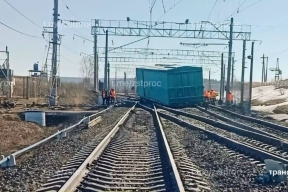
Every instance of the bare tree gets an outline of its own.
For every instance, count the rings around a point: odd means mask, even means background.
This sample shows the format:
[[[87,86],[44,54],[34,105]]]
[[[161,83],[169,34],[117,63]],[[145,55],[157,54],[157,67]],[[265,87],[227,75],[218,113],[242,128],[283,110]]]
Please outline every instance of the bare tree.
[[[93,75],[93,67],[94,63],[92,58],[88,56],[83,56],[80,63],[81,65],[81,69],[80,69],[82,73],[82,77],[84,78],[83,80],[84,86],[88,88],[89,87],[91,86],[91,79]]]

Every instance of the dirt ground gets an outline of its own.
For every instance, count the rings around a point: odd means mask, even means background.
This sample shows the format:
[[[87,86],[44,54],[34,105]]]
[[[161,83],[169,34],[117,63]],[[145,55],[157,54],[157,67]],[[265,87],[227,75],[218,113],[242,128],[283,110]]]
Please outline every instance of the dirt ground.
[[[55,127],[43,128],[33,123],[25,122],[21,121],[19,117],[18,118],[18,113],[22,111],[26,108],[25,104],[31,104],[35,101],[35,104],[41,104],[45,103],[44,96],[48,93],[44,84],[37,84],[36,90],[30,87],[30,91],[29,95],[36,98],[25,99],[27,93],[23,94],[23,78],[19,78],[14,88],[13,95],[11,100],[16,102],[17,105],[16,108],[9,110],[0,107],[0,155],[4,155],[6,156],[12,153],[43,139],[52,134],[55,133],[59,126]],[[78,105],[86,104],[90,104],[95,103],[95,94],[91,91],[85,87],[83,83],[61,83],[61,87],[58,89],[59,101],[59,105],[66,105],[73,106],[72,108],[66,110],[84,110]],[[41,110],[49,110],[46,106],[45,108],[41,108]],[[6,97],[1,97],[0,100],[6,100]],[[39,107],[32,107],[36,109]]]
[[[9,114],[5,113],[7,114],[0,114],[0,123],[1,127],[0,134],[0,154],[6,156],[12,153],[41,140],[49,135],[50,135],[56,131],[56,128],[42,128],[34,123],[26,122],[21,121],[17,114]]]

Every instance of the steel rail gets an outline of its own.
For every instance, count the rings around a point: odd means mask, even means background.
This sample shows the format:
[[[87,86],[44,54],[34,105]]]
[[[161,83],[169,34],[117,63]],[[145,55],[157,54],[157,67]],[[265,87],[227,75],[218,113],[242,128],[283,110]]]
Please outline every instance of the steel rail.
[[[177,110],[166,107],[159,105],[156,104],[158,107],[168,111],[172,113],[174,113],[191,118],[204,122],[216,127],[233,132],[240,135],[245,136],[251,137],[259,141],[264,141],[270,144],[271,145],[276,145],[281,146],[287,149],[288,151],[288,142],[280,139],[279,138],[271,137],[262,133],[252,132],[254,131],[247,130],[228,124],[216,121],[203,117],[193,114]]]
[[[260,149],[258,149],[243,143],[241,143],[233,139],[231,139],[225,136],[220,135],[216,133],[197,126],[185,121],[173,116],[158,111],[159,116],[160,116],[165,119],[169,120],[179,125],[188,127],[194,129],[199,130],[204,132],[208,135],[219,141],[219,142],[228,144],[231,147],[241,150],[254,156],[260,157],[262,159],[271,159],[282,162],[285,164],[288,164],[288,160],[283,158],[267,152]]]
[[[180,192],[185,191],[174,160],[164,132],[161,123],[160,119],[157,113],[157,110],[154,110],[151,108],[146,107],[138,103],[136,103],[121,119],[111,131],[100,143],[93,151],[89,156],[74,173],[68,180],[61,188],[58,192],[75,191],[80,184],[83,179],[87,174],[89,172],[87,168],[87,165],[91,164],[94,160],[98,158],[109,144],[122,125],[123,125],[130,115],[132,110],[136,108],[137,104],[139,107],[151,112],[154,112],[157,120],[158,126],[161,132],[162,138],[165,145],[166,150],[168,154],[169,159],[169,163],[171,167],[172,172],[177,185],[176,184],[175,189],[172,190],[178,192]]]
[[[148,110],[154,111],[157,121],[158,126],[161,132],[162,138],[165,145],[167,155],[168,155],[169,160],[171,167],[173,171],[173,176],[177,184],[177,189],[175,189],[173,190],[179,192],[183,192],[185,191],[180,175],[178,170],[172,153],[169,145],[165,134],[163,129],[162,124],[158,115],[158,113],[155,105],[154,104],[153,109],[143,105],[139,104],[142,107]]]
[[[229,110],[224,109],[219,107],[213,106],[210,107],[227,113],[231,113],[230,114],[243,119],[246,120],[263,125],[264,125],[268,127],[274,128],[274,129],[288,133],[288,127],[283,126],[270,122],[262,120],[247,116],[239,114]]]
[[[258,129],[256,129],[251,126],[249,126],[245,124],[238,122],[235,121],[221,115],[213,113],[213,112],[206,110],[204,108],[197,106],[196,108],[203,112],[215,117],[232,125],[237,126],[240,128],[241,128],[251,131],[255,132],[275,138],[280,138],[274,135],[263,131]],[[287,140],[286,142],[288,142]]]
[[[57,132],[54,134],[40,141],[29,146],[18,151],[14,153],[9,155],[9,156],[3,158],[0,162],[0,167],[6,167],[9,161],[11,156],[17,157],[15,156],[17,156],[42,144],[64,133],[68,132],[72,129],[82,124],[87,125],[90,121],[94,120],[94,118],[98,115],[103,113],[111,109],[112,107],[112,106],[95,114],[91,115],[87,117],[85,117],[76,124],[72,125],[67,128]]]
[[[100,143],[93,151],[88,157],[81,165],[73,174],[68,180],[61,188],[59,191],[60,192],[75,191],[77,187],[80,183],[82,179],[88,172],[87,165],[92,163],[94,159],[95,159],[100,156],[102,152],[109,143],[114,136],[116,134],[120,127],[125,121],[129,116],[130,112],[134,109],[137,104],[137,102],[133,107],[128,110],[128,111],[120,120],[110,132]]]

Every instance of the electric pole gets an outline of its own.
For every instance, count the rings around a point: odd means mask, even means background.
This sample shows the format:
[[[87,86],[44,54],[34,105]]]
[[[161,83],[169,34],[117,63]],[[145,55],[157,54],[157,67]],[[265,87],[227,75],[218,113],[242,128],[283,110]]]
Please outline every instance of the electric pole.
[[[108,89],[107,74],[108,70],[107,72],[108,66],[108,30],[106,30],[106,44],[105,49],[106,47],[105,54],[105,59],[104,74],[104,89]]]
[[[251,55],[247,57],[251,60],[250,69],[250,80],[249,95],[249,113],[251,113],[252,97],[252,93],[253,77],[253,61],[254,57],[253,59],[254,55],[254,42],[252,42]]]
[[[245,69],[245,60],[246,44],[246,40],[243,41],[243,46],[242,61],[242,65],[241,80],[241,96],[240,100],[242,107],[244,106],[243,102],[244,92],[244,85]]]
[[[262,79],[261,83],[267,82],[266,81],[266,70],[265,67],[266,69],[265,64],[265,58],[268,58],[264,56],[266,55],[263,54],[263,57],[260,57],[263,59],[262,66]]]
[[[124,72],[124,93],[126,96],[126,72]]]
[[[11,83],[12,85],[12,80],[10,72],[10,68],[9,57],[9,53],[7,45],[6,47],[7,61],[6,59],[7,63],[6,62],[7,70],[7,79],[9,87],[8,88],[8,99],[11,99],[12,97],[12,88]]]
[[[223,67],[223,79],[222,83],[224,84],[222,84],[223,90],[222,88],[223,94],[222,92],[223,98],[225,94],[224,94],[226,89],[225,84],[226,70],[226,64],[224,64]],[[223,102],[224,102],[224,101],[223,100]]]
[[[234,57],[232,57],[232,69],[231,82],[231,89],[233,92],[234,78],[234,72],[235,68],[234,70],[235,62]]]
[[[99,89],[98,88],[98,68],[97,55],[98,57],[97,48],[97,36],[95,32],[94,39],[94,90],[96,93]],[[96,26],[96,23],[95,24]]]
[[[117,67],[115,70],[115,89],[114,87],[116,94],[117,92]]]
[[[107,77],[108,81],[107,79],[108,85],[108,90],[110,90],[110,63],[108,62],[107,70],[107,74],[108,78]]]
[[[228,97],[227,97],[230,90],[230,77],[231,67],[231,63],[232,57],[231,59],[232,53],[232,48],[233,32],[233,18],[231,18],[230,29],[229,47],[228,63],[227,78],[227,84],[225,92],[226,90],[226,103],[228,103]]]
[[[209,69],[209,90],[211,90],[211,69]]]
[[[265,77],[265,81],[267,84],[267,80],[268,66],[268,57],[266,57],[267,61],[266,59],[266,68]]]
[[[54,11],[53,18],[54,16],[53,25],[53,38],[52,42],[53,44],[52,49],[53,47],[52,54],[52,79],[51,77],[52,83],[52,89],[50,97],[50,105],[54,106],[59,104],[58,103],[57,89],[59,78],[58,80],[57,73],[57,68],[58,60],[57,56],[58,36],[58,15],[59,17],[58,10],[58,0],[54,0]]]
[[[9,86],[8,89],[7,98],[10,99],[12,98],[12,85],[11,87],[12,81],[12,75],[13,74],[9,73],[13,71],[10,71],[9,54],[8,48],[6,45],[6,50],[4,51],[0,51],[0,53],[4,53],[6,54],[6,58],[3,64],[3,70],[0,66],[0,69],[4,77],[6,78],[8,86]],[[3,84],[1,88],[3,91],[4,89]],[[5,72],[6,70],[6,74]]]
[[[224,88],[223,86],[224,74],[225,69],[224,66],[224,57],[222,52],[221,57],[221,70],[220,74],[221,72],[220,81],[220,100],[223,100],[223,94],[224,90],[223,92]]]

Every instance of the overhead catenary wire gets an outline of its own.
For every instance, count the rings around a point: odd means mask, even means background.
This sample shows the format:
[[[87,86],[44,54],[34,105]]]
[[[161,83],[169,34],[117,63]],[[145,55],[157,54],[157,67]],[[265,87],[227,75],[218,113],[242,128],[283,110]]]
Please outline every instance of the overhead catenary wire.
[[[224,21],[231,17],[236,13],[240,13],[245,10],[249,8],[262,1],[263,0],[259,0],[255,2],[250,5],[249,5],[246,7],[242,9],[239,8],[248,0],[244,0],[244,2],[240,4],[234,12],[224,20]]]
[[[171,7],[158,18],[157,21],[159,21],[159,19],[160,19],[166,14],[179,4],[182,0],[179,0],[178,2],[177,0],[176,4],[174,0],[174,5]]]
[[[235,14],[235,11],[236,13],[239,9],[247,0],[244,0],[231,14],[223,21],[225,21],[231,17]]]
[[[43,29],[42,27],[38,25],[30,19],[27,17],[12,5],[8,2],[5,0],[4,0],[7,4],[22,16],[36,26],[41,29]],[[12,30],[24,35],[31,37],[37,38],[41,38],[43,37],[39,37],[27,34],[13,28],[1,22],[0,23],[3,25],[11,29]],[[45,49],[43,59],[43,65],[44,63],[44,58],[46,53],[47,45],[45,45]],[[62,1],[65,5],[68,10],[73,14],[71,10],[69,8],[65,3],[63,0]],[[76,64],[68,60],[64,57],[61,54],[61,58],[62,56],[63,58],[71,63]],[[44,35],[43,38],[47,41],[45,42],[49,43],[49,40],[45,39]],[[69,48],[62,44],[62,46],[63,46],[68,49],[70,50]]]
[[[73,13],[65,2],[66,1],[62,0],[62,2],[65,6],[68,11],[76,18],[77,18],[74,13]]]
[[[1,22],[0,23],[1,24],[6,27],[10,29],[23,35],[35,38],[43,38],[41,37],[35,36],[24,33],[9,26]]]
[[[43,29],[42,27],[38,25],[23,14],[12,5],[8,2],[5,0],[4,0],[7,4],[22,16],[32,23],[33,24],[38,27],[38,28]]]
[[[258,1],[240,10],[239,12],[241,12],[245,10],[258,3],[263,0],[258,0]]]
[[[213,6],[211,11],[210,12],[208,17],[207,19],[208,21],[216,5],[218,0],[216,0]]]
[[[67,59],[67,58],[60,54],[61,57],[72,64],[79,65],[79,63],[75,63]]]

